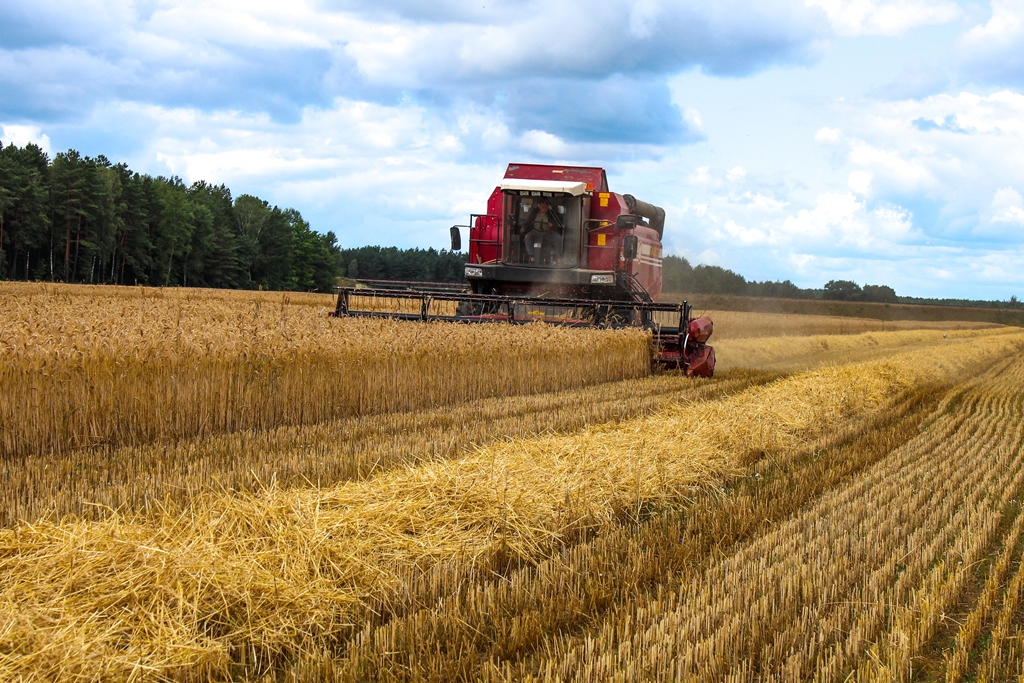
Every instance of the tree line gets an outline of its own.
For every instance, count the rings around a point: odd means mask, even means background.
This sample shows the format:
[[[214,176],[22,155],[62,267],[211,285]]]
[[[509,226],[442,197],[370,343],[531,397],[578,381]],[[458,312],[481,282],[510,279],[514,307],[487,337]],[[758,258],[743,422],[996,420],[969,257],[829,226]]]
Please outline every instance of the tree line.
[[[863,297],[865,289],[851,282],[841,281],[832,281],[822,289],[802,288],[789,281],[749,281],[738,273],[718,266],[702,265],[693,266],[682,256],[664,256],[663,261],[663,287],[665,291],[677,293],[720,294],[742,296],[805,299],[844,298]],[[870,296],[888,297],[880,289],[869,286]],[[895,302],[895,293],[891,288],[882,287],[890,292]],[[847,284],[857,289],[855,294],[848,290]],[[875,299],[857,298],[866,301]]]
[[[789,281],[748,281],[741,275],[718,266],[698,265],[694,267],[683,257],[666,255],[663,259],[663,291],[681,294],[720,294],[755,297],[767,297],[886,303],[897,303],[1020,309],[1024,307],[1014,294],[1008,301],[994,301],[959,299],[945,299],[899,296],[891,286],[883,285],[860,284],[847,280],[830,280],[821,288],[802,288]]]
[[[339,257],[344,269],[344,275],[351,279],[367,279],[458,282],[464,280],[464,267],[469,256],[463,252],[451,252],[444,249],[438,251],[432,248],[426,249],[400,249],[396,247],[366,246],[364,247],[340,250]]]
[[[178,177],[155,177],[131,171],[126,164],[113,164],[103,155],[92,158],[71,150],[56,155],[52,160],[34,143],[20,147],[0,144],[0,278],[106,284],[127,284],[308,291],[331,291],[342,268],[336,235],[315,233],[297,210],[275,207],[257,197],[243,194],[234,199],[228,187],[199,181],[187,187]]]
[[[897,303],[899,298],[893,288],[885,285],[861,285],[847,280],[831,280],[821,288],[802,288],[789,281],[749,281],[733,271],[716,266],[700,265],[693,267],[684,257],[666,256],[663,260],[663,287],[665,291],[677,293],[722,294],[741,296],[837,300],[888,303]]]

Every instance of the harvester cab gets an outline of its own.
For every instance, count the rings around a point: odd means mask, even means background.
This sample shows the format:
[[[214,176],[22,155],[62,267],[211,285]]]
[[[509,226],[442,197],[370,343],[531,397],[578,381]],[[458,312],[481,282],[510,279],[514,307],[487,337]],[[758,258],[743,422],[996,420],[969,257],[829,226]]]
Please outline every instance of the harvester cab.
[[[466,287],[459,292],[402,282],[402,288],[340,288],[336,315],[386,316],[405,319],[524,323],[538,320],[558,325],[616,327],[635,326],[651,330],[657,364],[686,370],[688,375],[713,376],[715,352],[707,343],[713,328],[710,318],[692,318],[689,303],[658,303],[662,288],[662,244],[665,210],[627,195],[610,192],[605,171],[600,168],[510,163],[501,182],[489,196],[486,213],[471,215],[468,225],[451,227],[452,251],[462,250],[462,230],[468,231],[468,261],[465,267]]]
[[[604,169],[512,163],[488,200],[487,213],[472,216],[468,226],[455,226],[470,231],[466,276],[473,293],[484,294],[541,296],[616,301],[656,301],[661,291],[661,237],[664,227],[664,210],[631,197],[610,192]]]

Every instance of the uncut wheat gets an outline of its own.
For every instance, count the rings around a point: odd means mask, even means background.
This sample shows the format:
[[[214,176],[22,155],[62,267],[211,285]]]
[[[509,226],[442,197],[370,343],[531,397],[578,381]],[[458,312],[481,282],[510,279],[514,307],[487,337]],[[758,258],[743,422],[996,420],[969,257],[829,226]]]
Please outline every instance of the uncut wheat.
[[[129,445],[252,429],[315,423],[348,416],[444,405],[482,397],[550,391],[646,375],[650,372],[648,336],[640,330],[574,330],[549,326],[419,324],[377,319],[335,319],[313,306],[289,304],[284,294],[276,305],[236,298],[64,295],[61,288],[47,288],[44,294],[0,298],[0,453],[9,456],[58,453],[99,445]]]

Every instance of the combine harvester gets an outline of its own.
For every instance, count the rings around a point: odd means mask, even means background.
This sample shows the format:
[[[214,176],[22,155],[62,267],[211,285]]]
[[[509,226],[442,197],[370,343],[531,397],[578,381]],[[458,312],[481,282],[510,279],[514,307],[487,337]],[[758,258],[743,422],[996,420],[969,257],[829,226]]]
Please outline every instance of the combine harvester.
[[[538,320],[549,324],[613,328],[640,327],[651,330],[656,363],[665,368],[681,369],[691,376],[712,377],[715,363],[714,349],[706,344],[714,327],[708,317],[692,318],[689,303],[657,303],[662,289],[662,244],[665,210],[632,197],[609,192],[605,171],[601,168],[510,164],[500,185],[494,189],[488,201],[486,214],[472,214],[468,225],[451,227],[452,251],[461,251],[461,228],[469,229],[469,262],[464,269],[468,285],[457,291],[423,283],[364,281],[365,286],[340,288],[335,316],[371,316],[425,321],[530,323]]]

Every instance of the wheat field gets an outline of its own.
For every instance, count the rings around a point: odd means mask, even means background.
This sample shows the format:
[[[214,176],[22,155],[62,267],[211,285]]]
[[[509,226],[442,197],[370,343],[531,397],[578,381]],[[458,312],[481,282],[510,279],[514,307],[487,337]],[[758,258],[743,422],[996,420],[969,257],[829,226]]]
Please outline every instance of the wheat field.
[[[570,332],[563,328],[535,325],[520,330],[505,326],[417,324],[371,319],[334,319],[308,302],[292,304],[290,294],[279,295],[272,304],[264,294],[212,297],[180,295],[158,298],[145,289],[109,287],[93,298],[52,286],[34,288],[5,286],[14,290],[0,295],[0,453],[9,456],[63,452],[89,446],[130,445],[253,429],[317,423],[336,418],[443,405],[492,396],[536,393],[642,376],[650,372],[646,335],[636,330]],[[595,357],[607,358],[609,362],[593,363]]]
[[[0,681],[384,680],[1006,681],[1024,677],[1024,514],[1024,330],[950,325],[937,329],[829,329],[830,322],[739,320],[716,346],[722,370],[711,381],[650,372],[646,336],[639,332],[329,319],[319,295],[70,287],[0,284],[0,409],[4,417],[0,504]],[[248,362],[273,369],[264,383],[239,379]]]

